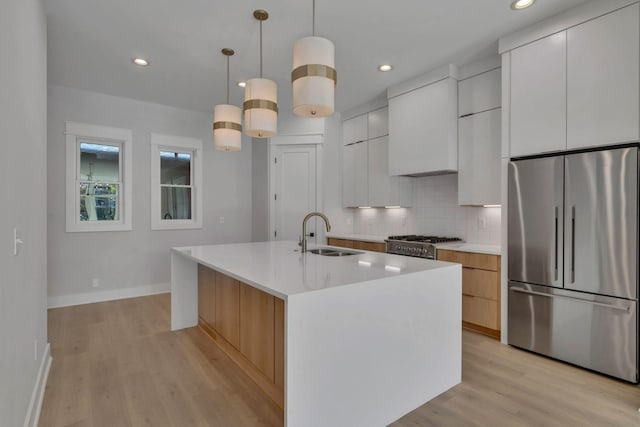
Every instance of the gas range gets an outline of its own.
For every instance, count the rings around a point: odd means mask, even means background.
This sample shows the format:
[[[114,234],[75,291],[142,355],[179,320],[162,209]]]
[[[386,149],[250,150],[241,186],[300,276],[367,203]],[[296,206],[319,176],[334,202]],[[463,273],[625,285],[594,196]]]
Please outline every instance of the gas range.
[[[461,238],[456,238],[432,236],[406,235],[400,236],[390,236],[386,241],[386,251],[387,253],[419,257],[429,259],[436,259],[436,244],[447,243],[461,242]]]

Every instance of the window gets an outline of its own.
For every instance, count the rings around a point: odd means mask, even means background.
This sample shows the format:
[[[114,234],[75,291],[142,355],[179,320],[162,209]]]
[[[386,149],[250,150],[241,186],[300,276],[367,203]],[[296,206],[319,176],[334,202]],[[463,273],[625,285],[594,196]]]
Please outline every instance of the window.
[[[66,232],[121,231],[131,230],[131,199],[132,177],[131,168],[132,134],[129,130],[70,122],[66,122],[67,177],[66,182]]]
[[[151,134],[151,150],[152,160],[151,169],[152,195],[151,224],[153,230],[178,229],[191,229],[202,228],[202,202],[200,194],[202,179],[202,141],[190,138],[156,134]]]

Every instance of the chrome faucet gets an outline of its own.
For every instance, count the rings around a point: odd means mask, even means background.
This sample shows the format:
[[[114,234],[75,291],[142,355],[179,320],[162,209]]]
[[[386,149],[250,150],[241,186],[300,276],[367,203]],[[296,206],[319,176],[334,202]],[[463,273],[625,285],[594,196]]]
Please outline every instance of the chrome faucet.
[[[321,217],[324,221],[326,226],[326,230],[328,233],[331,229],[330,221],[323,213],[317,212],[312,212],[307,214],[303,220],[302,225],[302,236],[300,239],[299,246],[301,246],[301,252],[304,253],[307,251],[307,241],[306,226],[307,222],[311,217],[316,216]]]

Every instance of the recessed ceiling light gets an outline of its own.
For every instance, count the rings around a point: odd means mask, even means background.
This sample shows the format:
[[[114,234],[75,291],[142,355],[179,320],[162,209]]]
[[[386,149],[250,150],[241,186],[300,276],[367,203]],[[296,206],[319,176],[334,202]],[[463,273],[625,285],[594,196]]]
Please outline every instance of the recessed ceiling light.
[[[380,65],[378,68],[379,71],[384,72],[390,71],[392,68],[392,66],[388,64],[382,64],[384,65]]]
[[[135,58],[132,60],[134,64],[141,66],[148,66],[149,64],[150,63],[146,60],[142,58]]]
[[[238,84],[237,85],[242,88],[245,88],[246,86],[246,82],[244,81],[240,81],[236,83]]]
[[[531,6],[535,1],[536,0],[514,0],[511,4],[511,8],[515,10],[519,10],[527,8]]]

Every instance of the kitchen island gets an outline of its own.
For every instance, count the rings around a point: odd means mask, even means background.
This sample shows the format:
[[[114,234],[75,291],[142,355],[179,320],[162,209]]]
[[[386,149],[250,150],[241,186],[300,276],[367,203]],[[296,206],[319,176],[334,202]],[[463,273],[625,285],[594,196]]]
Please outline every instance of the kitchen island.
[[[281,241],[173,248],[171,255],[171,325],[174,330],[201,325],[246,373],[283,408],[286,426],[385,426],[450,388],[461,381],[461,265],[381,253],[362,251],[350,256],[327,256],[300,252],[296,241]],[[210,299],[216,312],[209,324],[201,317],[209,315],[209,305],[203,303],[203,285],[208,277],[216,288]],[[236,313],[233,322],[228,321],[228,313]]]

